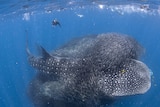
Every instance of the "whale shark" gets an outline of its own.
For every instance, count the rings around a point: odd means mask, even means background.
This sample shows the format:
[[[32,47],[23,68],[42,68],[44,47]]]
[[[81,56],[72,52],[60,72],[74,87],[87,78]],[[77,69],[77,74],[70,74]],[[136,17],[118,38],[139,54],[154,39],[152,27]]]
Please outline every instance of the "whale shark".
[[[144,52],[144,50],[140,44],[134,39],[130,36],[122,34],[116,33],[106,33],[102,34],[92,35],[82,37],[72,40],[66,44],[59,48],[49,53],[41,45],[39,49],[41,56],[36,56],[31,53],[28,47],[26,49],[28,57],[28,63],[38,72],[34,78],[30,83],[28,90],[29,96],[33,103],[35,107],[86,107],[88,106],[93,107],[97,107],[112,103],[115,97],[132,95],[143,94],[149,90],[151,86],[151,79],[150,70],[145,63],[144,63],[138,59]]]

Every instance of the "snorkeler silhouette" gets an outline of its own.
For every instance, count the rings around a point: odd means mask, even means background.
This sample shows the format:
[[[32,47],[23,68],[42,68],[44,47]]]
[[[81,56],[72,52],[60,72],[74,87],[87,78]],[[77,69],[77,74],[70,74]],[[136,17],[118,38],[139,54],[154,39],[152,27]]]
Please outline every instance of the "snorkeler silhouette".
[[[52,25],[55,26],[59,25],[60,28],[61,26],[60,22],[56,19],[55,18],[52,22]]]

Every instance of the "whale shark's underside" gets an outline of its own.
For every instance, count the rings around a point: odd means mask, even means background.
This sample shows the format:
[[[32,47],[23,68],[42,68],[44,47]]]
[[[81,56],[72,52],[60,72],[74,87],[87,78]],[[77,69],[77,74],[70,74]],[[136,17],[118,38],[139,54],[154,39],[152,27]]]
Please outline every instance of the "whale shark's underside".
[[[37,70],[36,76],[31,82],[28,91],[29,96],[31,99],[35,107],[97,107],[112,103],[115,97],[119,96],[123,96],[141,94],[145,93],[149,89],[151,85],[151,80],[149,68],[142,62],[138,60],[140,55],[144,52],[144,49],[140,46],[138,42],[132,38],[126,35],[114,33],[109,33],[105,34],[100,34],[92,36],[87,36],[77,39],[75,39],[58,49],[53,51],[54,52],[49,53],[42,47],[40,47],[42,56],[35,56],[30,53],[28,48],[27,50],[28,56],[28,60],[31,66]]]

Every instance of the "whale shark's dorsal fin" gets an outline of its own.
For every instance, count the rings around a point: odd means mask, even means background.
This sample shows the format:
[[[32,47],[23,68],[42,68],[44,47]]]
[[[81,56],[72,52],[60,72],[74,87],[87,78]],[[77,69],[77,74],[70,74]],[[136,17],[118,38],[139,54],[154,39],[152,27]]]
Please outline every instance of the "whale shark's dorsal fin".
[[[32,55],[31,54],[31,53],[28,47],[27,46],[26,51],[28,56]]]
[[[49,58],[50,57],[52,56],[41,46],[39,46],[41,50],[42,57],[45,59]]]
[[[43,48],[43,47],[39,45],[38,48],[39,46],[38,50],[39,49],[41,53],[43,58],[46,59],[50,57],[52,56]],[[25,30],[26,34],[26,51],[28,56],[32,56],[32,55],[28,47],[28,32],[29,31]]]
[[[29,31],[25,30],[26,34],[26,51],[28,56],[31,56],[31,53],[28,47],[28,32]]]

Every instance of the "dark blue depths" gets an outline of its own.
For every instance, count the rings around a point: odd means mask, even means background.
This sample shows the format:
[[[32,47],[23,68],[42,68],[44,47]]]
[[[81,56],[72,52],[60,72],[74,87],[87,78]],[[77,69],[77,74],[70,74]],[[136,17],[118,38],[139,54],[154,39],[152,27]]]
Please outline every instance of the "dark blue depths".
[[[100,10],[96,8],[88,8],[82,9],[78,8],[74,10],[67,10],[59,12],[54,12],[49,14],[45,13],[36,14],[30,15],[30,20],[23,20],[24,15],[11,15],[3,17],[1,15],[0,30],[0,47],[1,51],[0,56],[0,86],[0,106],[5,107],[31,107],[33,106],[31,102],[28,98],[26,93],[30,80],[35,76],[35,71],[29,65],[27,61],[27,57],[25,49],[26,47],[26,37],[25,30],[28,30],[29,46],[31,51],[36,54],[36,44],[40,44],[48,50],[52,50],[57,48],[61,46],[68,41],[76,37],[92,34],[96,34],[110,32],[118,32],[130,35],[134,37],[145,49],[145,54],[141,58],[142,61],[146,63],[153,73],[152,80],[152,84],[151,88],[148,92],[143,95],[129,96],[122,98],[117,99],[113,105],[110,105],[110,107],[153,107],[159,107],[160,95],[159,89],[160,85],[159,81],[160,81],[159,65],[160,61],[159,59],[160,51],[159,52],[160,46],[159,40],[160,40],[159,34],[160,36],[159,27],[160,29],[159,15],[148,15],[141,13],[136,13],[120,15],[119,13],[104,10]],[[60,21],[62,27],[60,28],[59,26],[53,27],[51,22],[55,18]],[[81,19],[78,14],[85,15]]]

